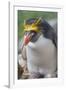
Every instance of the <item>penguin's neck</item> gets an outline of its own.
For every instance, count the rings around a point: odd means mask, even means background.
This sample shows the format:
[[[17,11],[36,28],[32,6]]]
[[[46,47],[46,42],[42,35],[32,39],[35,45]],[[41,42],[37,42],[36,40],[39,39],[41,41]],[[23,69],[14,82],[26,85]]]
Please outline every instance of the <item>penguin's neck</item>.
[[[35,49],[37,49],[41,47],[42,48],[43,47],[44,49],[44,45],[45,46],[52,43],[52,41],[51,40],[46,38],[41,34],[37,40],[36,42],[29,42],[28,46],[33,49],[37,48]]]

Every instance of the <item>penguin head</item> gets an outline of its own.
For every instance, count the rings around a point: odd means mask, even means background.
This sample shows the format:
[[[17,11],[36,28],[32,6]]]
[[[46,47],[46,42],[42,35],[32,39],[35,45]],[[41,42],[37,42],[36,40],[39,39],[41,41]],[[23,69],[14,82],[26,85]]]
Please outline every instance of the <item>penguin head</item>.
[[[41,22],[41,18],[30,18],[32,19],[25,20],[24,23],[24,32],[25,30],[24,39],[24,44],[26,45],[31,41],[32,42],[36,40],[37,39],[37,35],[40,31],[39,25]]]
[[[24,21],[24,32],[25,30],[24,39],[24,44],[27,45],[30,41],[33,42],[37,41],[40,35],[37,34],[41,34],[45,37],[46,35],[46,37],[50,36],[51,37],[52,36],[50,32],[52,29],[52,27],[48,24],[49,23],[40,17],[38,18],[34,18],[28,19]]]

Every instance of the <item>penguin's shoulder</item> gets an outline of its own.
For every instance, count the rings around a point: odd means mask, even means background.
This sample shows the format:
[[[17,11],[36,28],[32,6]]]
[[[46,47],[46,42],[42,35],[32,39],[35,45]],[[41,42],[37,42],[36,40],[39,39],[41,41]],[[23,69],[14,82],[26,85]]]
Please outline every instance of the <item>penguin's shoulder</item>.
[[[41,24],[43,28],[41,31],[44,37],[50,39],[51,39],[57,49],[57,34],[54,29],[47,21],[43,20],[42,24]]]

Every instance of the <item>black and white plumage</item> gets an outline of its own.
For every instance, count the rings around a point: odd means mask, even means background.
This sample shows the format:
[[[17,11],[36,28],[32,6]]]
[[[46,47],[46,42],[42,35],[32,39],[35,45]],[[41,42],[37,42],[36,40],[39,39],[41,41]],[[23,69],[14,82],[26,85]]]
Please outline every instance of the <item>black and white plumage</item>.
[[[41,32],[36,32],[32,30],[25,32],[25,35],[29,35],[28,36],[32,34],[32,36],[29,42],[25,47],[26,47],[27,64],[27,67],[30,74],[30,78],[34,78],[49,77],[56,77],[57,75],[57,35],[54,30],[46,21],[41,19],[40,21],[41,22],[37,24],[39,25],[37,25],[40,31]],[[30,24],[34,23],[36,19],[28,19],[27,21],[26,19],[26,24]]]

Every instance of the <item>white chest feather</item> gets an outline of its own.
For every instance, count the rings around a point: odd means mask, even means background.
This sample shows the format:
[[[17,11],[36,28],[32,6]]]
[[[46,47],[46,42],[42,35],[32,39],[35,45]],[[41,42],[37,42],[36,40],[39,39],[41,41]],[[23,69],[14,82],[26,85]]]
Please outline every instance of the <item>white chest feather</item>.
[[[56,49],[52,41],[52,40],[47,39],[45,38],[41,35],[38,40],[34,43],[30,42],[26,48],[27,48],[27,56],[28,68],[30,72],[38,72],[46,74],[47,73],[52,73],[56,68],[56,63],[57,59],[56,54]]]

